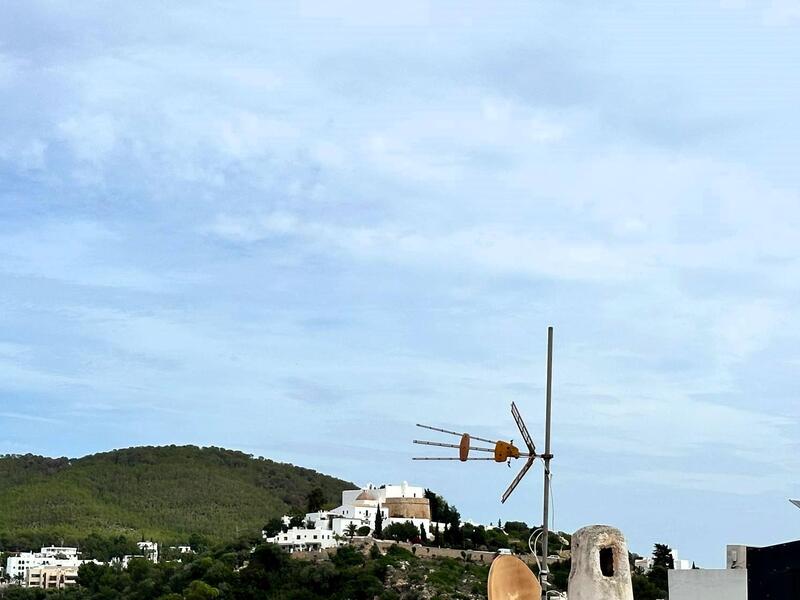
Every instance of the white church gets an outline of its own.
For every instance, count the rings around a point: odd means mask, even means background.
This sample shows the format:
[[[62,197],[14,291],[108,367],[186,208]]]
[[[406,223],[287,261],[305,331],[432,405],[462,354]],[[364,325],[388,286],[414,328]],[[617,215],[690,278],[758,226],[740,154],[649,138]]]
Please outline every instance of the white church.
[[[343,491],[341,505],[329,511],[322,511],[305,514],[305,527],[295,527],[271,537],[263,533],[266,542],[278,544],[288,551],[316,551],[337,546],[340,539],[346,537],[351,524],[357,528],[368,527],[371,533],[374,532],[377,514],[381,512],[384,528],[394,523],[412,522],[418,529],[422,527],[431,537],[436,524],[431,522],[430,504],[424,493],[424,488],[404,482],[398,485],[382,485],[378,487],[368,484],[364,488]],[[288,526],[290,520],[289,516],[283,516],[283,523]],[[440,529],[444,531],[444,524],[439,524]]]

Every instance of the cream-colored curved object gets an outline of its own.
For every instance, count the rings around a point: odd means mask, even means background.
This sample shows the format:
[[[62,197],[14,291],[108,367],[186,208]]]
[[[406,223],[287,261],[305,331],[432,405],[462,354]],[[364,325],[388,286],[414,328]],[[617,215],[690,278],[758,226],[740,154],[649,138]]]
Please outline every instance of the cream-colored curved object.
[[[539,583],[529,567],[519,559],[513,556],[503,555],[494,559],[491,566],[488,579],[488,600],[541,600],[541,588]]]

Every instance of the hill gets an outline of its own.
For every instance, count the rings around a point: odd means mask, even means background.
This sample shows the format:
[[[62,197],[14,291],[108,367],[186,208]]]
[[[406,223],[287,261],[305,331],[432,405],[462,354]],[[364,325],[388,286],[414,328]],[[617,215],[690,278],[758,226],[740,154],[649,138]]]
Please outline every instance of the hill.
[[[351,483],[302,468],[216,447],[168,446],[131,448],[96,454],[77,459],[52,458],[30,455],[8,455],[0,457],[0,548],[28,543],[34,547],[39,541],[75,543],[91,533],[147,537],[173,543],[187,540],[191,534],[202,535],[212,541],[230,539],[239,534],[256,534],[268,519],[296,510],[304,511],[308,492],[317,487],[321,489],[326,503],[336,504],[343,489],[355,487]]]

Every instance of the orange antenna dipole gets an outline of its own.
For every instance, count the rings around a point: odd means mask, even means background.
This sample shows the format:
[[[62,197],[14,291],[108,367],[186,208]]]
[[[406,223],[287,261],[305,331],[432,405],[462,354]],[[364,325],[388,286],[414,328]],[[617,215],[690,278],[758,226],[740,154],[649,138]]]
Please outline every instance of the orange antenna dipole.
[[[529,452],[523,452],[512,443],[501,440],[493,441],[466,433],[461,433],[429,425],[417,424],[418,427],[461,437],[459,444],[421,440],[413,440],[414,444],[448,448],[456,448],[459,452],[458,457],[415,457],[414,460],[458,460],[462,462],[473,460],[492,460],[498,463],[504,463],[512,459],[527,458],[525,465],[501,498],[501,502],[505,502],[532,465],[537,456],[533,442],[518,410],[516,404],[512,403],[512,413]],[[471,451],[491,453],[493,457],[469,457]],[[493,447],[489,448],[472,445],[473,439],[490,443]]]

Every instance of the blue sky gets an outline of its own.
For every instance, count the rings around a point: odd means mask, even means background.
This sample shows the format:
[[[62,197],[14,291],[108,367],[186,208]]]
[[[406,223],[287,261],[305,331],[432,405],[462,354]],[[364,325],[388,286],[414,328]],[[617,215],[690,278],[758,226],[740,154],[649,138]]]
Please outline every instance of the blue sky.
[[[800,515],[785,499],[798,495],[799,247],[800,3],[795,0],[628,2],[326,2],[182,3],[28,2],[5,6],[0,34],[0,452],[77,456],[114,447],[174,443],[215,444],[312,467],[361,483],[407,480],[440,490],[467,518],[540,520],[541,469],[537,468],[504,507],[498,498],[515,471],[488,464],[411,463],[416,421],[518,439],[508,408],[514,399],[541,441],[546,325],[556,326],[554,461],[555,525],[569,531],[590,523],[611,523],[626,532],[632,549],[645,554],[658,540],[705,566],[721,566],[726,543],[766,544],[800,537]]]

